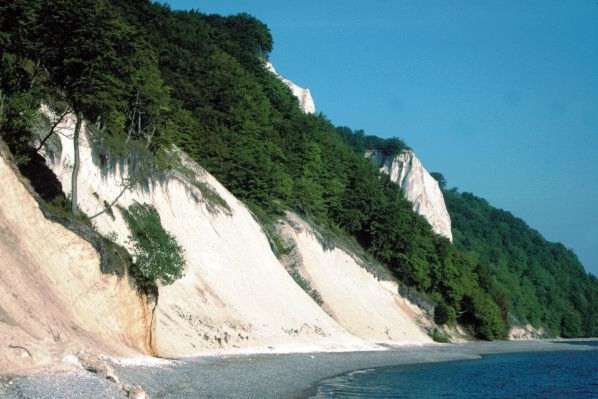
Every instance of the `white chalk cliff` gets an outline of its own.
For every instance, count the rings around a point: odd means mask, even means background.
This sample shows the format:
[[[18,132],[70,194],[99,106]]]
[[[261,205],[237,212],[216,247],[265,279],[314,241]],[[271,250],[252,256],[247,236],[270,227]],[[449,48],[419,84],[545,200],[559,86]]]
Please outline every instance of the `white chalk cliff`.
[[[318,295],[322,303],[322,308],[342,326],[354,335],[368,342],[377,343],[387,343],[418,344],[432,341],[423,329],[430,326],[427,317],[421,309],[400,296],[397,283],[389,279],[380,280],[365,268],[362,260],[355,255],[340,247],[325,249],[311,226],[295,214],[288,212],[279,226],[279,233],[292,250],[283,261],[292,272],[298,273]]]
[[[378,151],[368,151],[365,156],[369,158],[380,168],[380,171],[390,176],[391,181],[399,185],[405,196],[413,205],[413,210],[423,216],[430,224],[434,232],[447,238],[452,242],[451,220],[444,199],[443,195],[438,183],[424,167],[413,151],[405,150],[395,156],[390,156]]]
[[[173,235],[184,250],[186,268],[182,278],[167,286],[159,285],[157,302],[140,294],[129,277],[104,274],[100,271],[100,255],[91,243],[59,224],[46,219],[26,181],[15,168],[5,150],[0,147],[0,183],[3,187],[0,208],[0,369],[15,371],[43,366],[85,349],[115,356],[143,356],[182,357],[221,353],[379,349],[382,342],[397,344],[431,342],[421,326],[426,325],[426,315],[398,294],[396,283],[378,280],[360,265],[357,257],[342,248],[324,249],[308,224],[292,214],[281,225],[280,234],[293,245],[300,273],[322,297],[321,306],[299,285],[284,264],[274,254],[263,230],[249,210],[212,176],[181,153],[183,169],[154,180],[147,187],[127,189],[119,196],[128,177],[127,163],[117,163],[114,169],[106,168],[93,149],[83,125],[80,144],[79,208],[88,215],[94,215],[118,197],[115,208],[91,220],[96,231],[130,250],[129,230],[118,207],[126,208],[136,202],[153,206],[160,216],[163,227]],[[69,195],[74,155],[72,137],[75,120],[69,114],[56,128],[60,144],[44,154],[47,163]],[[226,205],[215,203],[214,196],[220,197]],[[55,116],[44,106],[44,111],[52,120]]]
[[[187,265],[182,278],[167,286],[159,286],[159,297],[152,328],[151,347],[157,355],[171,357],[190,356],[208,352],[255,350],[301,350],[334,349],[364,346],[361,341],[347,332],[330,317],[296,284],[272,252],[268,241],[261,228],[247,208],[206,171],[183,156],[184,163],[198,183],[206,187],[225,201],[229,209],[212,205],[203,192],[185,176],[175,173],[162,182],[154,181],[148,189],[133,189],[125,191],[116,204],[125,208],[136,202],[153,206],[159,214],[164,228],[171,233],[182,247]],[[79,175],[79,208],[87,214],[92,215],[104,209],[104,201],[110,203],[118,196],[128,175],[128,170],[118,168],[112,173],[105,173],[95,159],[87,136],[84,132],[81,136],[81,165]],[[62,150],[57,158],[47,157],[47,163],[61,182],[65,193],[70,193],[73,152],[71,136],[74,126],[73,118],[67,118],[59,127]],[[128,247],[129,229],[120,212],[115,208],[112,215],[105,213],[94,219],[93,224],[101,234],[115,238],[123,247]]]
[[[298,99],[300,107],[304,113],[310,114],[314,114],[316,111],[315,104],[309,89],[300,87],[296,84],[278,73],[272,64],[269,61],[266,65],[266,68],[271,72],[275,74],[284,84],[288,86],[294,96]]]

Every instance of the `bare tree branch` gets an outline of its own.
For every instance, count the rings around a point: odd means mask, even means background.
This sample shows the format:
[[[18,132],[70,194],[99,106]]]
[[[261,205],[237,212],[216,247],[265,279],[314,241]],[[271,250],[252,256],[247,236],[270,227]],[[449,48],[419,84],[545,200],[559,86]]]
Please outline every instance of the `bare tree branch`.
[[[127,137],[124,144],[130,143],[129,142],[133,136],[138,136],[143,137],[145,133],[146,142],[145,146],[145,150],[149,149],[154,135],[156,131],[156,127],[154,125],[150,132],[144,132],[145,129],[142,126],[142,118],[140,94],[137,90],[135,101],[128,113],[128,118],[130,122],[127,133]],[[113,201],[105,206],[104,209],[89,217],[90,221],[91,220],[105,213],[115,205],[126,191],[132,188],[136,183],[132,181],[128,181],[123,187],[121,191]]]
[[[115,205],[125,192],[133,186],[130,182],[124,186],[123,187],[121,191],[116,198],[101,211],[89,217],[90,221],[91,220],[105,213]]]
[[[67,107],[63,113],[61,115],[55,122],[51,128],[49,132],[42,140],[36,150],[38,152],[42,149],[47,140],[54,134],[57,127],[63,120],[70,111],[71,110]]]

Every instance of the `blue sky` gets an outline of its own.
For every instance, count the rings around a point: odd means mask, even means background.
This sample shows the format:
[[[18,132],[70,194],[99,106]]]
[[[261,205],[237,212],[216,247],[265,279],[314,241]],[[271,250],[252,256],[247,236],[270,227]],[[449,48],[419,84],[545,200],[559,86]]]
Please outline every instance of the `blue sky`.
[[[168,2],[175,9],[195,8],[207,13],[230,14],[246,11],[267,23],[273,34],[275,43],[271,59],[281,74],[312,90],[318,110],[324,112],[336,125],[345,125],[385,137],[399,136],[414,148],[429,170],[442,172],[450,185],[486,198],[496,206],[506,209],[521,217],[551,240],[562,242],[576,252],[588,270],[598,275],[598,2],[594,0],[543,1],[475,1],[320,0],[286,1],[173,0]]]

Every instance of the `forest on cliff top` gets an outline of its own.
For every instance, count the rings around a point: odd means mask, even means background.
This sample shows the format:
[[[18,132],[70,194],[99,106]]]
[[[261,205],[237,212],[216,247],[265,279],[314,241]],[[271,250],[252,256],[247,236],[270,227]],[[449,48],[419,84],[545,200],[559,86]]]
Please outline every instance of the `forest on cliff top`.
[[[585,273],[571,256],[532,244],[522,248],[528,261],[517,262],[517,267],[503,266],[515,257],[497,257],[488,250],[507,251],[507,246],[496,246],[496,239],[461,222],[461,216],[480,207],[473,201],[449,191],[449,209],[456,220],[456,245],[434,234],[426,221],[414,212],[398,187],[363,157],[363,150],[376,148],[394,154],[407,146],[399,139],[382,139],[334,126],[323,114],[305,115],[288,88],[263,66],[274,44],[268,27],[247,13],[226,17],[193,11],[176,11],[146,0],[1,0],[0,5],[0,136],[10,147],[24,174],[38,173],[32,165],[41,138],[36,136],[40,106],[44,103],[89,122],[92,138],[109,157],[126,157],[133,148],[143,150],[143,158],[153,172],[173,167],[172,146],[177,146],[202,165],[267,223],[281,216],[287,208],[303,214],[320,227],[362,246],[373,258],[385,265],[402,284],[422,292],[436,304],[436,320],[439,324],[459,322],[480,339],[505,338],[509,324],[528,322],[545,327],[552,335],[575,336],[598,335],[597,280]],[[576,293],[558,294],[559,307],[552,307],[552,297],[543,294],[541,289],[558,287],[564,277],[575,282],[562,287],[584,287]],[[483,230],[495,231],[495,220],[481,217],[475,219]],[[536,278],[540,274],[555,283],[547,286]],[[533,260],[535,276],[524,279]],[[528,226],[514,226],[515,231],[524,231]],[[550,258],[550,267],[539,260]],[[521,305],[518,298],[526,298],[526,305]]]

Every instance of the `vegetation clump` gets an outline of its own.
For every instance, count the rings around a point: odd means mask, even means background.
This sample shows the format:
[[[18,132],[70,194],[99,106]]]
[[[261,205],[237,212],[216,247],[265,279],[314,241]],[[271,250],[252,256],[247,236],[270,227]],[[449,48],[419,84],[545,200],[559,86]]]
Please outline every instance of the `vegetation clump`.
[[[393,156],[405,150],[409,150],[410,148],[404,141],[396,137],[388,138],[383,138],[373,135],[368,135],[362,130],[353,131],[350,127],[337,127],[336,129],[339,135],[352,147],[360,154],[364,154],[368,151],[377,151],[386,156]]]
[[[149,284],[159,281],[163,284],[171,284],[183,276],[185,265],[183,250],[172,234],[165,230],[161,223],[160,216],[154,208],[148,205],[135,203],[127,209],[120,208],[124,218],[128,225],[131,232],[129,239],[132,245],[134,262],[131,273],[138,281],[145,282]]]
[[[451,343],[450,339],[444,332],[437,328],[433,328],[431,332],[429,334],[433,341],[440,343]]]
[[[447,306],[445,303],[442,302],[436,306],[434,310],[434,322],[439,325],[451,324],[455,323],[457,318],[455,311],[452,307]]]

